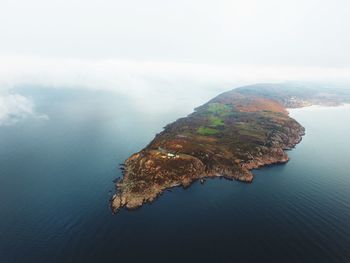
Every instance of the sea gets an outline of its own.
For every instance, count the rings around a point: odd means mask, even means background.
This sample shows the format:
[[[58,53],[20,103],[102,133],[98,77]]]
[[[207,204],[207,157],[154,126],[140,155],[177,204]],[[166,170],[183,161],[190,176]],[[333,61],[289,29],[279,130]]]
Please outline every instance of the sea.
[[[208,179],[203,185],[197,182],[187,189],[177,188],[167,191],[154,202],[134,211],[121,210],[118,214],[112,214],[110,207],[110,199],[115,192],[114,180],[122,175],[119,166],[129,156],[145,147],[166,124],[191,112],[184,100],[178,100],[174,107],[161,108],[156,105],[150,109],[125,95],[106,91],[32,87],[20,88],[16,91],[34,102],[37,116],[30,116],[0,127],[0,263],[109,262],[275,262],[328,262],[350,262],[350,106],[328,107],[315,106],[290,110],[290,115],[306,128],[306,134],[296,148],[289,151],[290,161],[286,164],[270,166],[254,171],[255,177],[253,183],[248,184],[222,179]]]

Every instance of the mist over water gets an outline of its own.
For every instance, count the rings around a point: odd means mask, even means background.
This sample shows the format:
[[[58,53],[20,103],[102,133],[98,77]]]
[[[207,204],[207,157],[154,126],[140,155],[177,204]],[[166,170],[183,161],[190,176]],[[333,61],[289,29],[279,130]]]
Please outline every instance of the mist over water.
[[[301,143],[289,153],[292,160],[286,164],[257,170],[254,182],[250,185],[223,180],[207,180],[205,184],[194,183],[189,189],[176,188],[166,192],[154,203],[132,212],[125,211],[113,216],[109,206],[110,199],[115,192],[114,180],[122,175],[118,165],[133,153],[143,149],[165,125],[189,114],[192,110],[220,93],[239,86],[263,83],[299,82],[306,86],[348,88],[350,81],[349,0],[284,0],[222,0],[218,1],[198,0],[187,1],[153,0],[146,1],[96,0],[23,0],[0,2],[0,263],[123,262],[283,262],[350,262],[350,180],[349,107],[327,108],[312,107],[290,112],[306,129],[306,135]]]
[[[127,96],[110,91],[62,89],[31,88],[17,89],[18,93],[33,101],[37,113],[48,118],[28,116],[10,125],[0,126],[0,256],[2,262],[202,262],[348,262],[350,255],[350,187],[349,164],[350,148],[348,144],[350,107],[310,108],[291,110],[291,116],[297,119],[306,129],[306,134],[301,143],[289,153],[291,160],[286,164],[255,170],[255,180],[251,185],[219,179],[207,180],[204,185],[196,183],[186,190],[179,188],[166,192],[154,203],[132,212],[123,210],[114,216],[109,209],[109,199],[115,192],[113,180],[121,174],[117,166],[133,153],[143,148],[168,123],[191,112],[194,103],[202,102],[215,95],[213,90],[191,103],[190,97],[183,96],[176,105],[164,111],[160,105],[151,111],[144,111]]]

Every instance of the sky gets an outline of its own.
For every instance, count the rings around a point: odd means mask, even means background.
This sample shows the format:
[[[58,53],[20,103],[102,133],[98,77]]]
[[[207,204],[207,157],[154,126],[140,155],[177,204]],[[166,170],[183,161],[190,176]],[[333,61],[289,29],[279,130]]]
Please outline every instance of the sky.
[[[176,0],[131,0],[125,1],[111,0],[1,0],[0,8],[1,54],[20,54],[57,57],[101,59],[147,60],[215,64],[229,64],[295,66],[350,67],[350,53],[348,49],[350,42],[350,18],[349,14],[350,2],[346,0],[252,0]]]
[[[127,94],[139,102],[146,97],[155,94],[169,102],[174,95],[185,90],[190,96],[204,90],[218,90],[249,83],[286,81],[290,80],[313,81],[350,81],[350,53],[347,49],[350,45],[350,1],[346,0],[195,0],[131,0],[125,1],[111,0],[0,0],[0,95],[3,101],[13,99],[11,90],[18,85],[35,84],[50,87],[81,87],[97,89],[108,89]],[[7,105],[16,105],[10,101]]]

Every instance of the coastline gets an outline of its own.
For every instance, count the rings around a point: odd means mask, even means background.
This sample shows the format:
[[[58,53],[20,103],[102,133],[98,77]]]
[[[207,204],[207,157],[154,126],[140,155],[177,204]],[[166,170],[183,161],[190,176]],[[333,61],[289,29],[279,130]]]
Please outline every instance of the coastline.
[[[223,177],[230,180],[235,180],[246,183],[251,183],[254,177],[252,170],[269,165],[286,163],[290,160],[286,151],[295,147],[301,140],[305,132],[304,128],[296,121],[289,116],[284,106],[272,100],[259,98],[252,102],[250,97],[234,92],[234,96],[239,96],[237,107],[229,108],[225,97],[222,103],[220,94],[215,100],[201,106],[192,114],[166,126],[147,147],[131,156],[125,161],[124,170],[124,177],[116,183],[117,193],[112,197],[111,206],[115,214],[120,208],[135,209],[146,203],[152,203],[163,191],[176,186],[189,187],[194,181],[211,177]],[[214,130],[211,126],[201,130],[195,127],[204,127],[196,122],[213,121],[218,124],[221,130]],[[206,115],[213,108],[224,112]],[[212,130],[221,133],[218,135],[212,134]],[[203,135],[202,130],[210,133]],[[191,132],[186,131],[190,126]],[[247,104],[241,106],[242,102]]]
[[[295,90],[287,90],[287,94],[279,92],[272,86],[264,86],[259,85],[239,88],[221,94],[204,104],[198,107],[189,115],[165,126],[163,131],[157,134],[153,140],[142,150],[130,156],[124,163],[124,177],[116,183],[116,194],[112,197],[111,204],[112,211],[116,213],[122,208],[135,209],[146,203],[151,203],[166,190],[177,186],[188,187],[195,181],[207,178],[223,177],[230,180],[235,180],[250,184],[254,177],[252,170],[266,166],[285,163],[290,160],[287,152],[300,143],[305,133],[305,129],[297,120],[298,112],[309,110],[318,110],[343,107],[350,107],[350,104],[341,104],[341,99],[332,95],[327,96],[315,94],[312,90],[306,95],[296,92],[300,95],[294,95]]]
[[[139,208],[146,203],[151,203],[155,201],[167,190],[177,187],[182,187],[185,189],[189,187],[195,182],[200,180],[203,185],[207,179],[223,178],[230,181],[234,180],[243,183],[253,183],[254,175],[253,171],[260,168],[265,167],[283,164],[287,163],[290,160],[287,152],[295,148],[302,140],[302,137],[306,134],[304,129],[301,125],[301,129],[293,143],[283,148],[275,148],[268,154],[262,156],[256,157],[252,160],[248,162],[241,163],[240,166],[243,169],[239,172],[231,173],[223,168],[221,171],[212,171],[208,173],[203,172],[196,177],[190,177],[180,182],[175,183],[171,185],[164,186],[154,189],[150,195],[145,195],[129,199],[129,196],[118,192],[112,196],[110,206],[113,212],[116,213],[122,208],[126,208],[128,210],[134,210]],[[128,172],[126,169],[124,176],[128,177]],[[119,183],[117,183],[116,185],[118,190]],[[126,162],[130,159],[130,157]]]
[[[292,118],[294,118],[294,114],[297,114],[302,111],[325,111],[339,109],[346,109],[350,108],[350,103],[341,103],[343,104],[335,105],[321,105],[317,104],[303,107],[295,108],[287,108],[287,110]]]

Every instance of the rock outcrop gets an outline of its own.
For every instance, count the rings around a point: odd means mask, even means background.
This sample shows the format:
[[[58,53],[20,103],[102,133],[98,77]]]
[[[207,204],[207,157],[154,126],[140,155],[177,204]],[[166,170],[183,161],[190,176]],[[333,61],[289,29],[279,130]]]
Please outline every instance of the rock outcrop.
[[[197,180],[204,182],[204,178],[213,177],[223,177],[227,179],[249,183],[253,181],[252,170],[267,165],[284,163],[289,160],[286,150],[291,149],[300,142],[305,132],[304,128],[296,121],[289,117],[286,106],[291,105],[295,106],[308,105],[308,101],[304,97],[299,99],[294,96],[277,96],[273,93],[274,89],[261,89],[255,92],[250,88],[240,88],[220,95],[196,109],[193,113],[166,126],[162,132],[158,134],[148,146],[139,152],[132,155],[125,161],[123,178],[116,183],[117,192],[113,197],[111,203],[112,210],[116,212],[121,208],[134,209],[154,200],[167,189],[177,186],[187,187]]]

